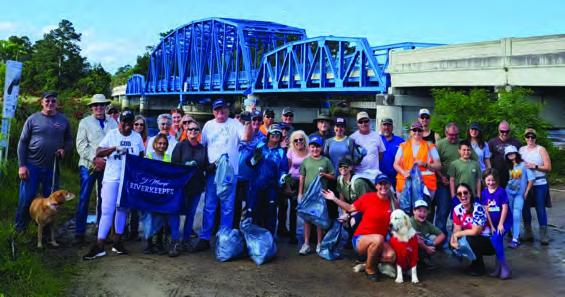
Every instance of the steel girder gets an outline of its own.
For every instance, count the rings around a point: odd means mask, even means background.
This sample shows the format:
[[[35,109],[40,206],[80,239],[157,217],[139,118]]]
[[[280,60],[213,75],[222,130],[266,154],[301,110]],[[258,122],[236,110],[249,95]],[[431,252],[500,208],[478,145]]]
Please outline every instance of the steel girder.
[[[144,96],[145,92],[145,79],[143,75],[138,74],[134,74],[128,79],[126,89],[126,94],[129,96]]]
[[[306,38],[306,30],[269,22],[231,19],[223,18],[211,18],[193,22],[178,28],[162,39],[150,55],[150,63],[145,93],[149,95],[169,94],[241,94],[250,87],[255,76],[255,71],[259,66],[263,53],[272,50],[289,42]]]
[[[290,92],[344,92],[367,93],[385,93],[388,84],[387,79],[373,54],[368,42],[365,38],[354,38],[329,36],[312,38],[289,43],[264,55],[253,86],[253,93]]]

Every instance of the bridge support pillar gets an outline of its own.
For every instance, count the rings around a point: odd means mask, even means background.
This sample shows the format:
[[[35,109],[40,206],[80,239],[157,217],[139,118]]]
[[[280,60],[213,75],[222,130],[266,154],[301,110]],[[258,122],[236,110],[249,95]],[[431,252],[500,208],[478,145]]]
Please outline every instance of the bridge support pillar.
[[[146,111],[149,110],[149,106],[147,98],[145,96],[141,96],[140,99],[140,104],[139,106],[140,114],[142,114]]]
[[[383,95],[376,95],[376,115],[377,127],[379,127],[380,123],[383,118],[391,118],[394,124],[394,128],[393,133],[396,135],[403,136],[402,125],[402,115],[403,111],[402,106],[398,106],[394,105],[394,96],[389,94],[385,94]]]
[[[120,96],[121,106],[122,111],[123,109],[131,107],[130,106],[130,98],[127,96]]]

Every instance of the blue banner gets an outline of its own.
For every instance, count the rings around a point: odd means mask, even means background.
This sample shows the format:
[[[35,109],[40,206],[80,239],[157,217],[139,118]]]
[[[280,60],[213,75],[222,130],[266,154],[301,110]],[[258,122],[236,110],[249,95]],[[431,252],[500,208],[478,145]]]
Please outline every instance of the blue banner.
[[[163,213],[167,214],[178,213],[181,207],[183,199],[183,188],[194,173],[195,167],[182,166],[155,160],[148,159],[129,154],[127,154],[122,169],[123,177],[120,190],[121,196],[118,201],[118,207],[129,208],[134,208],[143,211]]]

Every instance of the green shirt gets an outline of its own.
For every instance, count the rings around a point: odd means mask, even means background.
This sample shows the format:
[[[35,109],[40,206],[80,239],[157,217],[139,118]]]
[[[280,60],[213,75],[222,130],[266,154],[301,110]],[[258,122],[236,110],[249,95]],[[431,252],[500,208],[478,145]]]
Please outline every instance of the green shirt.
[[[481,180],[481,173],[480,166],[478,162],[474,160],[468,160],[466,161],[459,159],[452,162],[449,168],[448,175],[455,178],[455,185],[458,185],[460,183],[465,183],[471,186],[473,195],[476,195],[477,191],[476,187],[477,181]]]
[[[358,198],[362,195],[368,192],[374,192],[374,187],[366,179],[362,178],[353,178],[350,182],[346,182],[340,174],[337,181],[337,186],[336,188],[337,192],[342,194],[346,202],[353,203]],[[352,180],[353,184],[350,184]]]
[[[414,217],[411,217],[410,219],[413,227],[419,234],[423,236],[434,235],[439,236],[442,232],[442,231],[434,225],[428,221],[426,220],[422,223],[417,222]]]
[[[444,175],[449,175],[449,168],[452,162],[459,159],[460,155],[458,149],[460,140],[453,144],[448,142],[447,137],[439,140],[436,144],[441,163],[442,163],[441,173]],[[476,153],[472,149],[471,160],[478,160]]]
[[[332,163],[327,157],[323,156],[319,159],[314,159],[310,157],[305,158],[303,162],[300,167],[300,175],[304,177],[303,193],[305,193],[309,186],[318,175],[321,171],[327,173],[334,174],[334,168]],[[327,179],[323,178],[321,180],[323,188],[327,188]]]

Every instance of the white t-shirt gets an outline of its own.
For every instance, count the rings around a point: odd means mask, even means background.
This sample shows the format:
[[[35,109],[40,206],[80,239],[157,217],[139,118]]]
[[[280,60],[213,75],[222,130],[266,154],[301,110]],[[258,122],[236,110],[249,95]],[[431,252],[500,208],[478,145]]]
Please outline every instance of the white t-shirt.
[[[168,145],[167,149],[165,153],[171,155],[178,141],[176,140],[174,136],[167,134],[168,144]],[[152,153],[156,150],[153,149],[153,144],[156,136],[155,136],[148,138],[147,145],[146,154]]]
[[[239,142],[244,138],[244,127],[240,122],[229,117],[225,123],[218,123],[215,119],[209,120],[204,126],[202,130],[202,145],[207,147],[208,157],[209,163],[214,163],[223,154],[228,153],[229,161],[233,168],[236,175],[238,174],[239,149],[238,151]]]
[[[143,141],[139,133],[132,131],[129,136],[125,136],[120,133],[118,129],[113,129],[107,133],[98,146],[101,148],[120,147],[128,147],[128,154],[139,155],[144,149]],[[118,182],[120,179],[122,168],[122,158],[126,157],[123,155],[118,155],[115,151],[107,157],[106,168],[105,166],[103,181],[106,182]]]
[[[367,152],[367,154],[356,168],[355,170],[355,174],[366,178],[373,181],[380,172],[379,167],[379,153],[384,152],[386,148],[379,134],[374,131],[370,131],[370,133],[365,135],[361,134],[358,130],[349,137],[357,144],[363,147]]]

